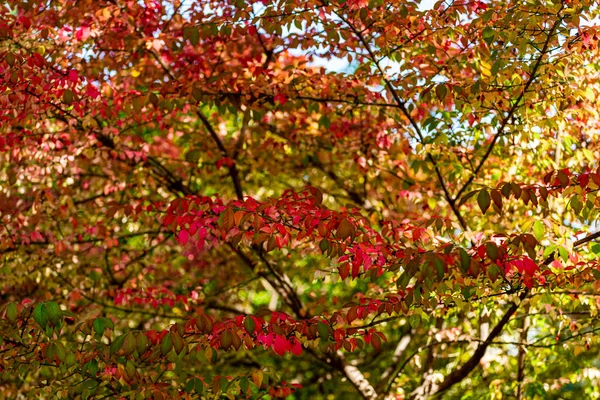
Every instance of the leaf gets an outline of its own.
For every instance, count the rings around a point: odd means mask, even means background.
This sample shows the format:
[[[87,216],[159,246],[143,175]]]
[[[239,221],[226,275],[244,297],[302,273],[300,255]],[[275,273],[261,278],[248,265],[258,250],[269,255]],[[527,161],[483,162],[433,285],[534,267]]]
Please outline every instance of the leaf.
[[[463,248],[459,248],[460,261],[460,265],[461,269],[463,272],[467,272],[469,269],[471,261],[471,257],[468,254]]]
[[[77,71],[73,70],[70,70],[68,74],[68,79],[73,83],[77,83],[78,81],[78,75]]]
[[[256,328],[256,324],[253,317],[251,316],[246,316],[244,320],[244,327],[246,331],[250,334],[252,334],[255,332]]]
[[[406,289],[412,277],[408,272],[403,272],[397,280],[398,281],[396,283],[398,287],[404,290]]]
[[[199,43],[199,32],[197,28],[193,28],[190,30],[189,37],[190,43],[194,46],[198,45]]]
[[[319,247],[323,254],[324,253],[329,249],[329,243],[327,239],[324,238],[320,241],[319,246]]]
[[[472,197],[479,192],[477,191],[479,190],[474,190],[476,191],[472,191],[463,196],[457,204],[458,207],[460,207],[465,204],[468,199]]]
[[[514,194],[516,199],[519,199],[521,196],[522,190],[519,184],[511,183],[511,189]]]
[[[486,27],[482,32],[482,37],[486,42],[488,45],[492,43],[494,40],[494,31],[492,28],[488,27]]]
[[[114,324],[112,320],[108,318],[102,317],[100,317],[105,327],[109,328],[110,329],[114,329]]]
[[[169,331],[162,340],[160,344],[160,347],[161,353],[164,357],[165,356],[171,351],[173,343],[172,340],[171,334]]]
[[[105,324],[104,326],[104,321],[100,318],[96,318],[93,322],[93,328],[96,333],[101,336],[103,335],[106,328]]]
[[[136,368],[134,363],[130,360],[128,360],[125,365],[125,375],[130,379],[128,380],[133,380],[135,376],[136,372]]]
[[[443,279],[446,272],[446,267],[444,262],[441,258],[437,257],[436,256],[433,260],[433,262],[436,272],[438,280],[440,281]]]
[[[158,105],[160,100],[157,94],[153,92],[151,94],[150,92],[149,99],[150,103],[155,107],[159,106]]]
[[[477,197],[477,201],[480,208],[483,214],[485,214],[488,209],[490,205],[490,201],[491,201],[489,193],[485,190],[481,190],[478,195]]]
[[[185,389],[186,392],[190,393],[194,391],[199,395],[202,394],[203,390],[204,390],[204,386],[201,380],[196,378],[191,378],[187,383]]]
[[[255,385],[259,388],[261,387],[264,375],[263,376],[263,371],[259,370],[254,370],[251,374],[252,380]]]
[[[45,329],[48,323],[49,319],[48,314],[45,303],[40,303],[34,308],[33,315],[34,320],[44,329]]]
[[[220,339],[220,343],[223,350],[227,350],[231,347],[233,342],[233,338],[231,333],[229,330],[225,330],[221,335]]]
[[[122,347],[124,342],[127,335],[122,335],[118,337],[112,342],[109,350],[111,355],[117,353]]]
[[[137,344],[135,336],[131,332],[125,335],[122,347],[123,351],[124,351],[125,355],[129,355],[136,351]]]
[[[539,242],[543,239],[545,231],[545,227],[543,223],[539,220],[536,220],[533,226],[533,232],[535,237],[538,241]]]
[[[242,377],[239,382],[240,388],[242,391],[242,393],[247,393],[249,388],[250,383],[248,379],[246,377]]]
[[[510,197],[511,191],[511,184],[509,183],[504,183],[501,189],[501,192],[503,196],[507,199]]]
[[[348,262],[344,262],[338,267],[338,271],[341,279],[344,280],[349,276],[350,270],[350,265]]]
[[[45,304],[46,306],[47,314],[49,322],[56,326],[62,319],[63,315],[63,313],[59,305],[55,302],[50,301]]]
[[[487,242],[485,245],[486,253],[488,257],[489,258],[493,261],[496,261],[499,257],[499,252],[498,248],[496,244],[492,242]]]
[[[284,336],[280,335],[276,335],[273,344],[273,350],[277,355],[282,356],[286,353],[287,350],[291,347],[288,341]]]
[[[235,225],[235,220],[234,211],[232,207],[228,207],[223,215],[222,226],[223,230],[227,232],[231,230]]]
[[[317,325],[317,330],[322,341],[328,341],[330,336],[329,325],[328,325],[323,322],[319,321]]]
[[[71,90],[65,89],[63,92],[63,94],[62,99],[65,104],[70,105],[73,103],[74,98],[74,94]]]
[[[503,203],[502,196],[499,190],[492,190],[491,192],[491,196],[492,200],[499,211],[502,211],[502,207]]]
[[[148,349],[150,345],[150,341],[147,336],[143,333],[141,333],[136,336],[136,350],[138,354],[140,356],[145,353]]]
[[[375,350],[379,352],[380,351],[382,342],[381,339],[378,334],[373,334],[371,338],[371,344],[374,348]]]
[[[436,86],[436,95],[440,101],[444,101],[445,97],[446,99],[447,92],[447,88],[445,84],[440,84]]]
[[[145,105],[146,103],[146,97],[144,96],[140,96],[133,99],[133,107],[136,113],[139,113]]]
[[[179,355],[183,350],[185,346],[183,340],[180,335],[176,332],[171,332],[171,337],[173,348],[175,351],[175,353]]]
[[[342,219],[342,220],[338,226],[336,233],[336,238],[343,240],[344,240],[349,237],[353,237],[354,235],[355,229],[353,225],[346,219]]]
[[[9,303],[6,309],[6,316],[9,322],[13,323],[14,322],[15,322],[18,316],[18,312],[16,304],[14,302],[10,302],[12,303]]]
[[[347,319],[348,323],[352,323],[353,321],[357,319],[357,307],[355,306],[352,307],[351,306],[347,313]]]

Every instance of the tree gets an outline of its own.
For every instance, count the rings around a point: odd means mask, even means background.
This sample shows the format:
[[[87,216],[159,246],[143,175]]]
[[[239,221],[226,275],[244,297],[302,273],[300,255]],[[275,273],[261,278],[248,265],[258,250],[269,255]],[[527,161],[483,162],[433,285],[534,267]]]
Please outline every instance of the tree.
[[[600,186],[598,94],[597,4],[592,0],[464,1],[425,2],[369,0],[245,1],[9,1],[0,6],[0,251],[2,256],[0,300],[0,376],[5,397],[110,398],[414,398],[591,398],[598,395],[600,273],[596,227]],[[314,65],[330,61],[347,63],[343,73]]]

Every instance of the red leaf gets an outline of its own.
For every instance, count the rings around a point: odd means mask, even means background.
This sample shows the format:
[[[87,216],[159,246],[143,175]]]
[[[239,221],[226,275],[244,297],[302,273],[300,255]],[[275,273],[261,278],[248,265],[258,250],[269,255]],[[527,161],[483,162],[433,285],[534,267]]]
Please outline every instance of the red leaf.
[[[338,268],[339,273],[342,280],[346,279],[348,277],[349,273],[350,267],[349,263],[345,262],[346,263],[341,264]]]
[[[188,231],[184,230],[179,231],[178,240],[181,245],[183,245],[187,244],[189,238],[189,234]]]
[[[303,351],[301,343],[295,340],[291,350],[294,355],[299,356],[301,355]]]
[[[70,70],[68,74],[68,76],[69,80],[73,83],[77,83],[78,81],[78,75],[77,71],[73,70]]]
[[[288,341],[284,336],[280,335],[276,335],[272,347],[274,352],[279,355],[282,356],[284,355],[286,351],[290,350],[291,347],[289,342]]]
[[[274,96],[275,103],[276,102],[280,104],[280,105],[284,105],[288,100],[288,99],[284,94],[280,93],[279,93]]]
[[[539,266],[532,260],[528,257],[524,257],[522,261],[522,271],[529,275],[533,275],[539,268]]]

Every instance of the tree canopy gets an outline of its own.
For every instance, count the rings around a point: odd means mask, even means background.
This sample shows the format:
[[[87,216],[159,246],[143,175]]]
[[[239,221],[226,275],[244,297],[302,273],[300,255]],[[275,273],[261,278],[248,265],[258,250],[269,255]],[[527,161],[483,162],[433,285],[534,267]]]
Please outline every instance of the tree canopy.
[[[6,398],[267,399],[600,398],[600,323],[600,243],[596,243],[600,185],[598,7],[594,0],[446,0],[435,2],[367,0],[285,0],[250,2],[239,0],[8,0],[0,5],[0,386]]]

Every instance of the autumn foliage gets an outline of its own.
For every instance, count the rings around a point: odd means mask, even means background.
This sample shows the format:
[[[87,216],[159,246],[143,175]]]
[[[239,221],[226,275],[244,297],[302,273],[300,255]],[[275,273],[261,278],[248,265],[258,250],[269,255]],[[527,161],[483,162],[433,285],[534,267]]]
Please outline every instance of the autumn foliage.
[[[0,398],[231,398],[347,399],[506,398],[599,398],[600,280],[598,217],[600,180],[600,57],[597,46],[598,3],[591,0],[386,1],[376,0],[181,1],[177,0],[8,0],[0,8]]]

